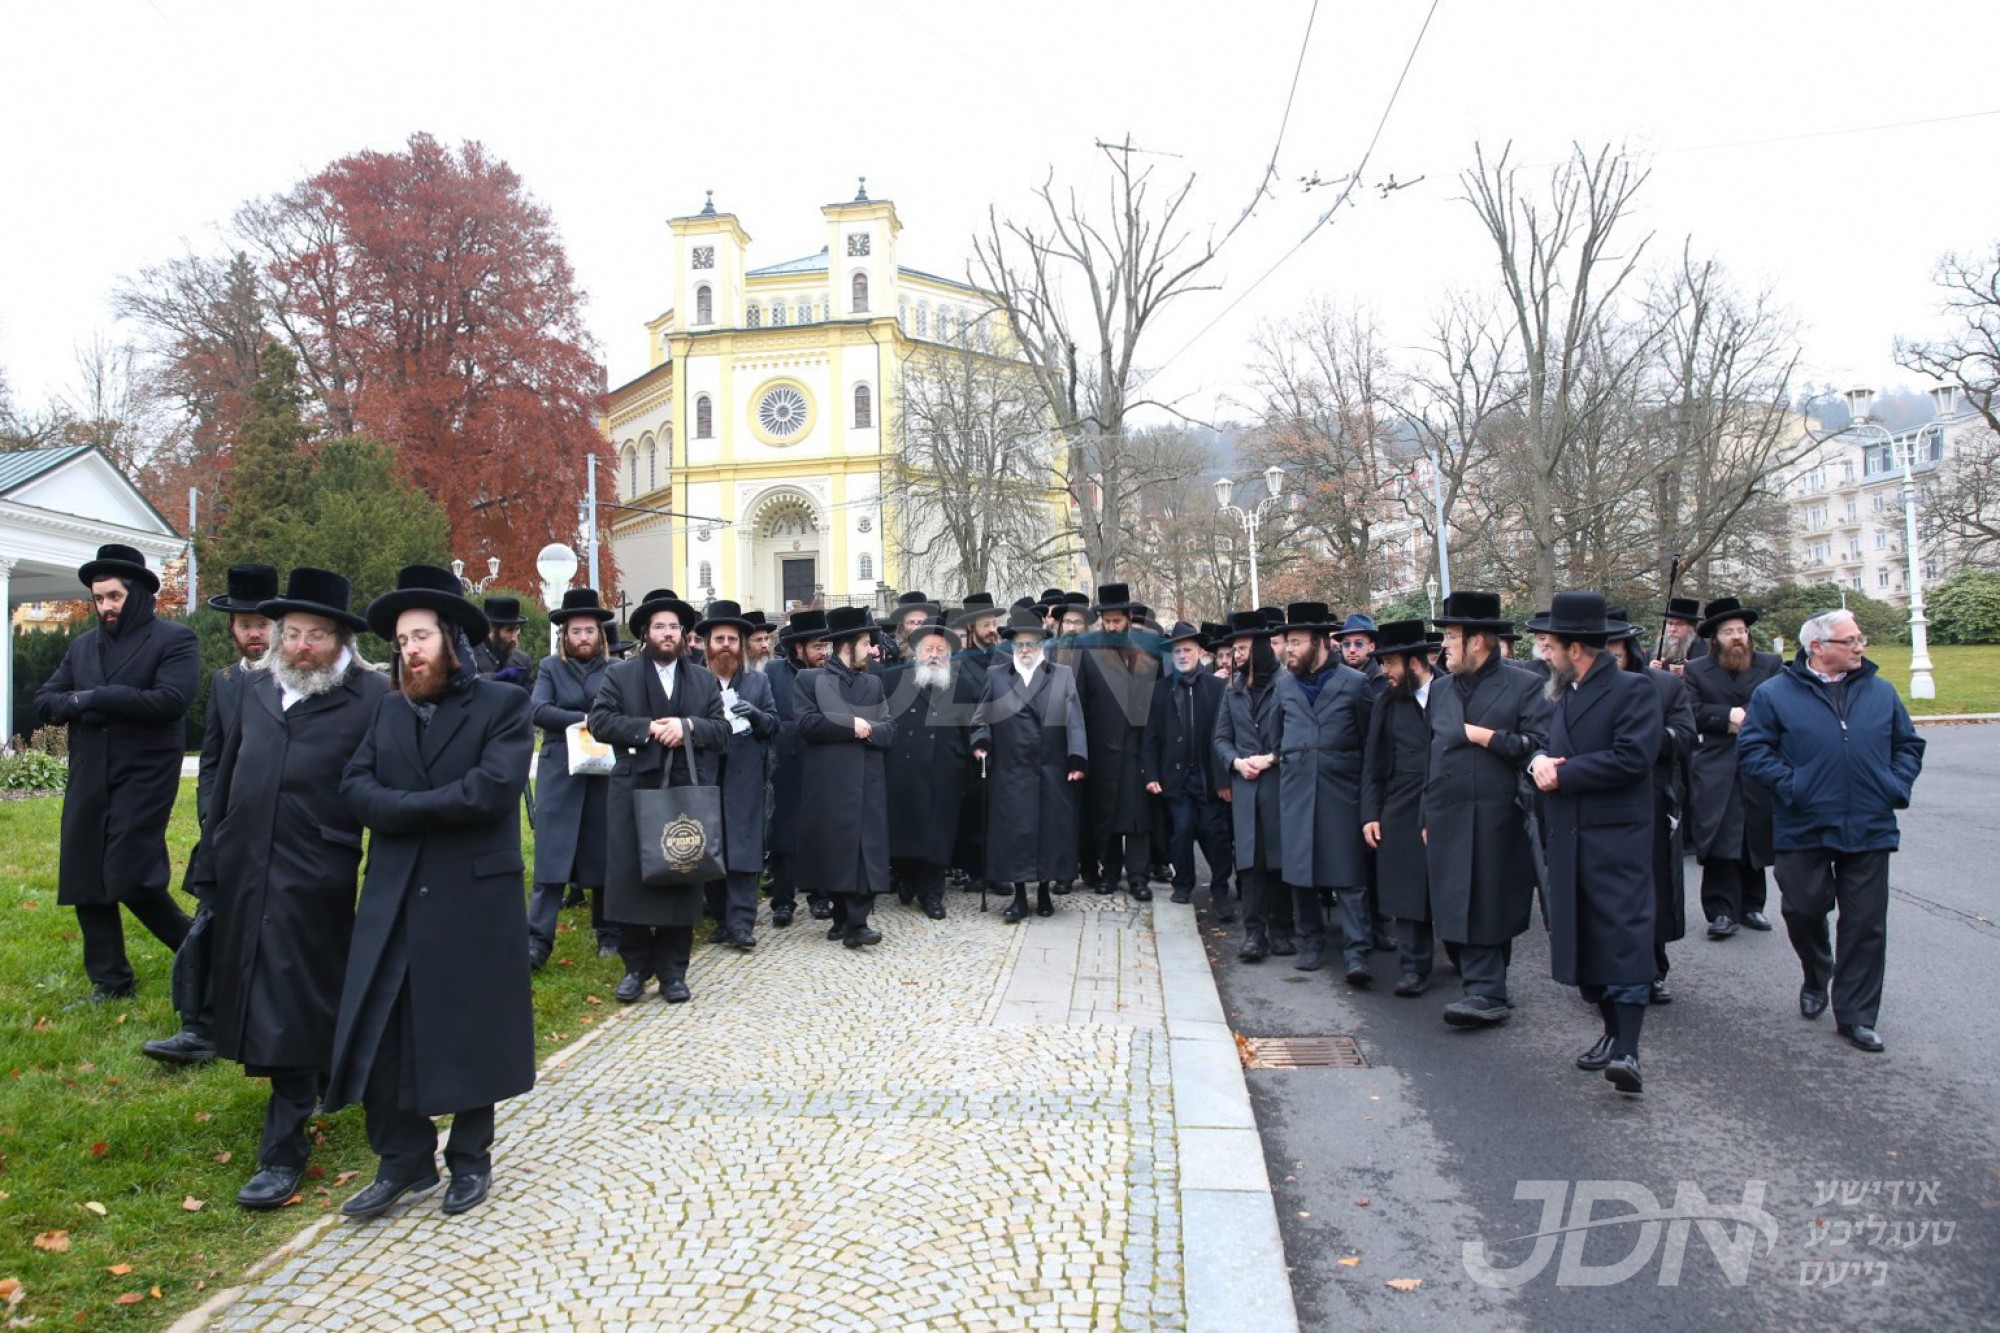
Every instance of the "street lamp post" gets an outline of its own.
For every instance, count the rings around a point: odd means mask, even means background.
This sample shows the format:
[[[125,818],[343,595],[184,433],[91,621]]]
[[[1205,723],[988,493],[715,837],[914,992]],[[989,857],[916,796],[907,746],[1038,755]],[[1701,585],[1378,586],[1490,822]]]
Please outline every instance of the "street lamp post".
[[[451,564],[452,572],[460,581],[468,595],[482,593],[496,581],[501,563],[499,557],[489,557],[487,561],[488,575],[483,579],[476,581],[466,578],[464,572],[467,563],[461,559],[452,559]]]
[[[1845,393],[1850,409],[1849,431],[1878,432],[1889,446],[1892,464],[1898,451],[1902,453],[1902,497],[1904,501],[1906,576],[1909,597],[1911,652],[1910,696],[1914,699],[1935,699],[1933,664],[1928,651],[1928,623],[1924,605],[1916,507],[1917,491],[1914,480],[1915,455],[1926,429],[1934,426],[1942,432],[1942,421],[1955,413],[1956,390],[1945,385],[1931,390],[1935,420],[1915,429],[1905,449],[1899,451],[1894,433],[1870,419],[1874,390],[1860,386]]]
[[[1232,504],[1233,482],[1229,477],[1218,478],[1214,486],[1221,513],[1236,518],[1244,528],[1248,545],[1251,603],[1253,607],[1261,605],[1257,558],[1257,536],[1266,508],[1275,509],[1278,505],[1284,474],[1282,467],[1273,465],[1263,472],[1267,494],[1247,511]]]

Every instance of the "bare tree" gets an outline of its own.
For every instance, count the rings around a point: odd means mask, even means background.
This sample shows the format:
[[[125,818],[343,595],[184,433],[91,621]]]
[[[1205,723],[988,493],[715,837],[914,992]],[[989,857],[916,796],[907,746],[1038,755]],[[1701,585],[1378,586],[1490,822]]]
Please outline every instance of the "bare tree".
[[[1212,492],[1217,450],[1195,431],[1176,426],[1135,432],[1126,445],[1126,462],[1120,474],[1128,490],[1120,506],[1130,517],[1125,549],[1144,565],[1140,591],[1164,625],[1176,619],[1217,619],[1234,605],[1245,580],[1240,528],[1219,516]]]
[[[89,444],[101,449],[118,468],[138,481],[174,428],[163,420],[141,383],[135,350],[129,345],[115,344],[100,333],[76,348],[76,382],[57,407],[66,422],[62,430],[66,443]]]
[[[144,382],[150,394],[176,407],[191,422],[190,437],[199,461],[213,461],[226,455],[258,377],[258,357],[267,335],[257,275],[246,253],[239,251],[227,258],[201,255],[191,249],[178,258],[145,269],[120,283],[112,295],[115,312],[136,322],[144,332]]]
[[[1933,553],[1949,553],[1951,565],[2000,570],[2000,433],[1981,425],[1955,436],[1926,490],[1925,502],[1919,507],[1920,539]]]
[[[359,401],[364,388],[362,333],[352,315],[359,299],[349,285],[357,266],[349,260],[347,234],[327,194],[308,179],[286,193],[248,202],[235,215],[233,226],[256,260],[264,305],[299,359],[301,376],[328,419],[329,434],[353,435],[360,430]]]
[[[1130,489],[1123,480],[1127,414],[1142,406],[1140,345],[1165,305],[1190,292],[1211,289],[1198,281],[1215,252],[1212,240],[1193,245],[1182,215],[1195,178],[1164,194],[1156,192],[1150,168],[1134,168],[1129,138],[1124,145],[1099,145],[1111,168],[1104,203],[1094,207],[1075,189],[1056,186],[1053,171],[1034,192],[1039,205],[1033,220],[1007,219],[991,208],[986,230],[974,237],[973,280],[996,296],[1068,451],[1067,482],[1077,512],[1085,558],[1098,582],[1118,578],[1128,525],[1119,505]]]
[[[1996,241],[1988,252],[1976,255],[1947,254],[1935,270],[1935,281],[1943,290],[1942,310],[1956,322],[1950,334],[1934,340],[1896,340],[1896,357],[1901,366],[1960,389],[1971,409],[1983,415],[1989,427],[2000,432],[2000,241]]]

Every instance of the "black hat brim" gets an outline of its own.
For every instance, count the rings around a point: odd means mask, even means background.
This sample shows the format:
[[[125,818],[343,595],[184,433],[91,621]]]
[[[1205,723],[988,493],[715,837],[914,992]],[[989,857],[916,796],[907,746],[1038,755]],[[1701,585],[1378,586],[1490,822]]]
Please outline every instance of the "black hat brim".
[[[583,617],[593,618],[601,623],[607,623],[617,619],[616,612],[603,607],[572,607],[552,612],[549,617],[551,624],[560,625],[572,619]]]
[[[635,639],[643,640],[646,636],[646,626],[654,615],[662,611],[674,611],[681,622],[684,632],[697,624],[700,618],[690,604],[677,598],[660,598],[640,604],[632,613],[628,626]]]
[[[1378,659],[1390,656],[1405,656],[1430,653],[1440,650],[1442,646],[1442,639],[1428,637],[1418,641],[1406,641],[1383,644],[1379,642],[1371,650],[1371,657]]]
[[[365,625],[384,640],[394,643],[397,618],[406,610],[417,609],[431,610],[464,631],[469,641],[476,646],[487,640],[490,627],[483,610],[468,600],[436,589],[415,588],[397,590],[383,594],[370,604],[365,615]]]
[[[209,609],[228,614],[262,614],[263,601],[238,601],[225,595],[218,595],[205,600]]]
[[[132,579],[145,585],[149,591],[157,593],[162,585],[158,575],[144,565],[116,559],[95,559],[80,566],[78,573],[80,581],[87,590],[94,582],[113,577]]]
[[[1697,630],[1698,637],[1707,638],[1713,637],[1722,625],[1732,620],[1740,620],[1748,627],[1754,625],[1759,620],[1759,611],[1746,607],[1727,611],[1700,621]]]
[[[695,625],[692,632],[705,635],[716,627],[734,626],[746,637],[760,627],[753,622],[740,617],[731,617],[723,616],[703,619]]]
[[[371,629],[369,620],[346,610],[305,600],[279,598],[263,602],[256,607],[257,613],[274,620],[293,613],[316,615],[333,621],[357,632]]]

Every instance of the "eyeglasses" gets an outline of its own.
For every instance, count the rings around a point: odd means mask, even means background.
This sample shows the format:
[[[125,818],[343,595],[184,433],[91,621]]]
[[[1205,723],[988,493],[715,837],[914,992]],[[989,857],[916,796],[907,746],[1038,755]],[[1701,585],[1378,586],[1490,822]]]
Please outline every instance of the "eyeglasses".
[[[1857,649],[1861,649],[1867,646],[1866,636],[1858,634],[1853,636],[1826,639],[1821,642]]]
[[[332,642],[336,637],[334,632],[322,629],[302,630],[288,628],[282,632],[282,642],[289,646],[295,646],[302,643],[317,648]]]

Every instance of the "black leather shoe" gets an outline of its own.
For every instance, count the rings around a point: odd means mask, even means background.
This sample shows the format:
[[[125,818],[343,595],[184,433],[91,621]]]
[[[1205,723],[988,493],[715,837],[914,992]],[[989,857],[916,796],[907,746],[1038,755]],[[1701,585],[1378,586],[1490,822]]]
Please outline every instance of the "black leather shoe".
[[[1001,913],[1002,920],[1009,923],[1017,923],[1025,919],[1031,911],[1026,897],[1025,886],[1017,889],[1015,895]]]
[[[463,1214],[486,1200],[490,1186],[490,1171],[453,1172],[441,1206],[441,1211],[447,1215]]]
[[[795,916],[795,907],[785,906],[787,907],[773,907],[772,912],[772,923],[775,928],[786,928],[793,924]]]
[[[1108,896],[1116,891],[1116,884],[1100,880],[1089,885],[1093,893],[1099,896]]]
[[[112,987],[103,985],[94,986],[88,998],[89,1003],[96,1004],[133,999],[136,995],[136,983],[128,983],[124,985]]]
[[[531,944],[528,950],[528,959],[531,971],[541,971],[546,964],[550,955],[549,951],[543,949],[538,945]]]
[[[340,1210],[343,1215],[352,1218],[372,1218],[387,1211],[406,1195],[422,1194],[439,1184],[439,1178],[434,1172],[428,1176],[401,1182],[379,1178],[343,1203]]]
[[[1510,1005],[1494,998],[1480,995],[1470,995],[1445,1007],[1442,1016],[1447,1025],[1465,1028],[1494,1027],[1505,1023],[1511,1018],[1512,1010]]]
[[[1614,1039],[1612,1035],[1604,1034],[1589,1049],[1576,1057],[1575,1062],[1577,1069],[1587,1071],[1597,1071],[1605,1069],[1611,1062],[1611,1055]]]
[[[845,948],[858,949],[879,943],[883,938],[880,932],[864,924],[851,928],[844,939]]]
[[[720,942],[729,947],[743,951],[748,951],[754,949],[756,942],[752,933],[746,930],[739,929],[725,933]]]
[[[1147,878],[1152,881],[1164,883],[1171,883],[1173,872],[1170,866],[1158,863],[1153,863],[1147,867]]]
[[[1213,920],[1220,923],[1232,923],[1239,918],[1233,901],[1227,897],[1217,897],[1211,893],[1210,902],[1210,914]]]
[[[602,959],[614,958],[618,956],[617,945],[610,943],[600,943],[597,947],[597,958]]]
[[[826,933],[826,938],[830,941],[838,941],[843,939],[850,928],[844,923],[837,922],[829,927]]]
[[[621,1003],[633,1003],[642,998],[647,978],[638,973],[629,971],[619,982],[614,992],[614,998]]]
[[[1638,1056],[1633,1055],[1611,1057],[1604,1070],[1604,1076],[1619,1092],[1632,1095],[1643,1094],[1643,1084]]]
[[[1707,930],[1707,937],[1711,940],[1718,940],[1730,937],[1737,933],[1739,928],[1736,922],[1726,915],[1718,915],[1710,920]]]
[[[1177,904],[1188,904],[1192,902],[1192,889],[1175,888],[1171,891],[1170,901]]]
[[[1881,1053],[1885,1048],[1884,1043],[1872,1027],[1856,1024],[1841,1024],[1837,1026],[1839,1034],[1860,1050],[1872,1053]]]
[[[1662,978],[1650,983],[1650,1002],[1655,1005],[1664,1005],[1673,1003],[1674,996],[1666,979]]]
[[[1072,892],[1075,886],[1075,881],[1071,880],[1053,882],[1050,886],[1051,893],[1060,896],[1067,896]]]
[[[1050,890],[1047,884],[1038,885],[1035,911],[1038,916],[1046,918],[1054,915],[1054,907],[1050,894]]]
[[[1301,944],[1292,965],[1295,970],[1310,972],[1319,970],[1324,964],[1324,947],[1319,941],[1307,940]]]
[[[1130,885],[1128,895],[1133,901],[1144,902],[1149,902],[1153,900],[1154,895],[1150,887],[1143,883]]]
[[[250,1210],[263,1211],[281,1208],[297,1191],[303,1174],[300,1169],[266,1165],[260,1168],[239,1191],[236,1200],[239,1205]]]
[[[1295,956],[1299,950],[1295,937],[1289,931],[1273,931],[1270,936],[1269,951],[1273,956]]]
[[[926,917],[932,920],[946,920],[947,913],[940,893],[927,893],[920,898],[921,909]]]
[[[661,997],[666,1003],[675,1004],[687,1003],[692,997],[691,991],[684,980],[670,980],[662,983],[660,990]]]
[[[823,900],[814,900],[809,902],[809,914],[814,919],[824,920],[831,919],[833,913],[831,904]]]
[[[1364,961],[1350,961],[1346,967],[1345,978],[1348,984],[1357,988],[1365,989],[1372,986],[1374,979],[1372,972]]]
[[[1808,985],[1801,988],[1799,995],[1799,1007],[1802,1017],[1811,1020],[1816,1019],[1824,1013],[1828,1006],[1828,996],[1825,989]]]
[[[185,1028],[168,1038],[148,1041],[142,1045],[142,1053],[149,1058],[168,1064],[195,1065],[215,1060],[217,1052],[213,1042]]]
[[[1766,932],[1773,930],[1773,926],[1766,914],[1760,911],[1745,911],[1742,920],[1742,924],[1750,929]]]
[[[1386,933],[1379,930],[1373,933],[1372,944],[1372,950],[1378,952],[1396,952],[1398,947],[1393,937]]]
[[[1269,942],[1267,934],[1259,929],[1247,932],[1238,952],[1238,961],[1244,963],[1260,963],[1269,953]]]
[[[1427,978],[1421,977],[1414,973],[1406,972],[1400,976],[1393,992],[1396,996],[1408,998],[1422,995],[1427,987]]]

